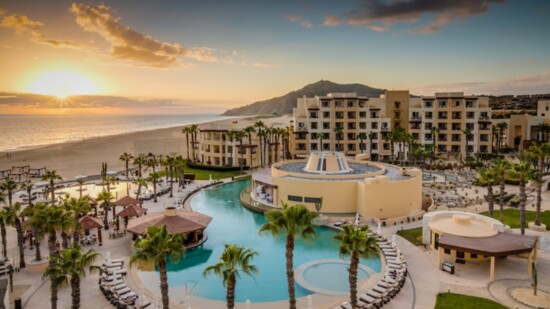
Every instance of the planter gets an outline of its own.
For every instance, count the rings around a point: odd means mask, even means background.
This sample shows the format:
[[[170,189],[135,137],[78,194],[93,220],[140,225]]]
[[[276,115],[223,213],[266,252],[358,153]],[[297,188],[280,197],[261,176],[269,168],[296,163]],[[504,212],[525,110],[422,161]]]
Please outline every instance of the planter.
[[[44,273],[44,272],[46,268],[49,264],[49,258],[47,257],[42,257],[42,261],[36,261],[34,260],[30,261],[26,261],[26,270],[31,273],[41,274]]]
[[[546,225],[542,223],[539,225],[535,225],[535,223],[533,222],[529,222],[528,224],[528,228],[531,230],[539,232],[546,232]]]

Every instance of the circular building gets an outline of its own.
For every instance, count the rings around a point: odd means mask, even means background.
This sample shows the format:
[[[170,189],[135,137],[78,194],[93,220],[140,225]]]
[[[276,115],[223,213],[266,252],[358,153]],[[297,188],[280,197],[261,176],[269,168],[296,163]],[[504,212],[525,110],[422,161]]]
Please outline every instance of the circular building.
[[[282,203],[293,204],[302,204],[315,211],[315,206],[321,205],[321,212],[327,214],[353,214],[358,213],[365,217],[384,219],[418,215],[422,210],[422,183],[421,170],[414,168],[401,168],[386,164],[353,160],[349,160],[340,152],[324,152],[312,152],[307,160],[295,160],[283,161],[273,164],[271,169],[263,169],[254,173],[252,177],[252,187],[250,191],[250,199],[253,203],[271,207],[281,207]]]

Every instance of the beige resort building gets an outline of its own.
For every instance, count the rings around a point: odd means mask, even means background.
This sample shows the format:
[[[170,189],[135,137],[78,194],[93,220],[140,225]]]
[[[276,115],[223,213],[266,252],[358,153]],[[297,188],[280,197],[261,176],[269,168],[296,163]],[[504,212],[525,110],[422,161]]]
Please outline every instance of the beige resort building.
[[[291,141],[291,150],[296,157],[304,157],[312,151],[340,151],[351,156],[363,153],[372,154],[371,160],[377,161],[389,158],[391,148],[385,137],[394,127],[403,127],[407,132],[412,134],[421,145],[434,144],[432,137],[432,128],[436,128],[435,135],[437,153],[460,153],[466,157],[466,143],[470,154],[491,152],[491,111],[487,97],[467,96],[460,92],[444,93],[437,93],[433,96],[411,97],[408,90],[397,91],[387,91],[378,98],[361,97],[354,93],[330,93],[324,96],[298,98],[297,106],[293,111],[293,133]],[[472,136],[467,142],[463,132],[467,128],[472,132]],[[334,132],[334,128],[341,128],[341,133]],[[360,134],[364,134],[364,140],[359,139]],[[395,147],[394,151],[398,153],[399,149]]]
[[[356,160],[349,160],[340,152],[322,151],[324,152],[312,152],[307,160],[293,160],[283,161],[273,164],[270,169],[261,169],[253,173],[251,190],[249,190],[250,198],[253,204],[271,207],[281,207],[283,202],[290,205],[302,204],[315,212],[315,204],[322,203],[321,212],[325,214],[359,214],[368,219],[376,218],[382,220],[401,217],[418,218],[422,217],[422,181],[421,170],[414,168],[404,169],[391,165],[374,162],[361,161],[364,157],[358,156]]]

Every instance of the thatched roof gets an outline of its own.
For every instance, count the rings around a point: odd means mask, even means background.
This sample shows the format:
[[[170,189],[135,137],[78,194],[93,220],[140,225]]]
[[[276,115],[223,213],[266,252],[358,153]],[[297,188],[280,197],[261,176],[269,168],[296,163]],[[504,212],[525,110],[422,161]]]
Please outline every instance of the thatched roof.
[[[180,233],[188,233],[205,229],[211,221],[212,217],[193,211],[189,211],[177,210],[173,208],[169,208],[164,212],[158,212],[147,215],[131,220],[128,226],[127,230],[135,234],[144,235],[148,227],[153,226],[160,227],[165,224],[170,235]]]
[[[137,199],[133,198],[129,196],[126,196],[118,200],[113,205],[126,207],[131,206],[142,205],[143,202]]]
[[[143,215],[147,213],[147,209],[139,206],[135,206],[134,205],[126,207],[123,210],[116,214],[116,216],[123,217],[138,217]]]
[[[80,219],[79,219],[82,229],[87,230],[93,229],[95,228],[99,228],[103,227],[103,223],[98,219],[93,217],[87,216],[85,216]]]

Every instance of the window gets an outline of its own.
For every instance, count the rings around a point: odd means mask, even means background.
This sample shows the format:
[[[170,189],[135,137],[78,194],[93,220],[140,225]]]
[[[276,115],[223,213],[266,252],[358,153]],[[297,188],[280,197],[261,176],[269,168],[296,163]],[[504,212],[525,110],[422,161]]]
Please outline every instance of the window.
[[[401,102],[397,101],[393,103],[395,104],[394,105],[396,109],[399,109],[401,105]]]
[[[323,125],[323,129],[330,129],[330,122],[324,122]]]
[[[304,200],[305,203],[321,203],[321,198],[307,197],[305,197]]]
[[[371,125],[371,129],[377,129],[378,127],[378,123],[376,122],[372,122]]]
[[[447,254],[451,254],[451,250],[449,249],[444,249],[444,253]]]
[[[430,101],[426,102],[425,101],[424,107],[427,108],[431,108],[433,107],[433,103]]]
[[[465,256],[464,251],[457,251],[457,258],[465,259],[464,258]]]
[[[330,112],[323,112],[323,118],[330,118]]]
[[[479,256],[478,255],[474,253],[471,253],[470,256],[470,258],[475,259]]]
[[[303,200],[304,199],[300,196],[288,195],[288,200],[291,201],[298,202],[302,202]]]
[[[446,106],[446,101],[439,101],[439,107],[441,108],[445,108]]]
[[[311,129],[317,129],[318,127],[317,126],[317,122],[312,122],[311,125]]]

